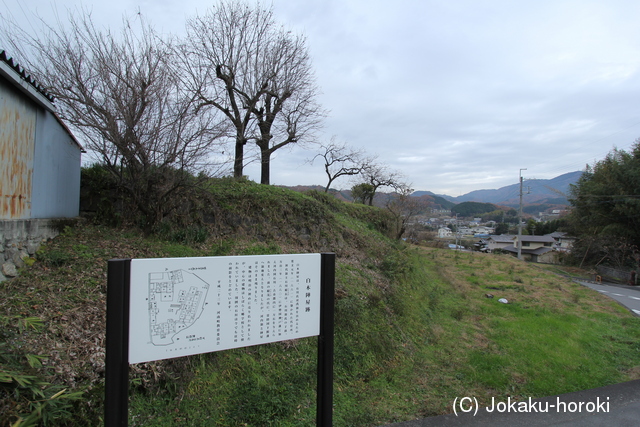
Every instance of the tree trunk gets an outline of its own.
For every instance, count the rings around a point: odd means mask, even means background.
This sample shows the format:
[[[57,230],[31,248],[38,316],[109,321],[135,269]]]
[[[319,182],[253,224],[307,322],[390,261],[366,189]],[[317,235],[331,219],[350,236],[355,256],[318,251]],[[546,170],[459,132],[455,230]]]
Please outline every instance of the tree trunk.
[[[271,152],[267,149],[263,149],[261,146],[261,184],[268,185],[270,184],[270,156]]]
[[[234,179],[241,179],[243,176],[243,167],[244,149],[245,141],[237,137],[236,142],[235,148],[234,171]]]

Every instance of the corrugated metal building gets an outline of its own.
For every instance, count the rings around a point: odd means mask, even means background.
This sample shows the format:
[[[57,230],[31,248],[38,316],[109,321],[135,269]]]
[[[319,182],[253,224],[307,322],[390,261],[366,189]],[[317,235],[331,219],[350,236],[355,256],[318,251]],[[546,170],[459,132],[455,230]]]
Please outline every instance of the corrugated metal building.
[[[0,55],[0,220],[10,220],[75,217],[79,215],[80,173],[82,147],[57,115],[52,97],[45,91],[2,51]]]

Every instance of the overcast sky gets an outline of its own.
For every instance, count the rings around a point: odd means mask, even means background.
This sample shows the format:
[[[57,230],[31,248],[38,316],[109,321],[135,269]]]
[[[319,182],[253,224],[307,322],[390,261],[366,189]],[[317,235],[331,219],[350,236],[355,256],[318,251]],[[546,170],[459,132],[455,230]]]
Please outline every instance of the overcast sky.
[[[415,189],[456,196],[478,189],[493,189],[518,182],[520,170],[525,178],[550,178],[576,170],[603,158],[612,148],[629,149],[640,133],[640,0],[540,0],[527,2],[506,0],[272,0],[276,19],[283,25],[306,35],[324,108],[331,111],[321,135],[324,140],[334,137],[379,156],[380,162],[402,172]],[[213,2],[193,0],[106,0],[98,1],[0,0],[0,4],[18,20],[25,20],[20,9],[53,19],[53,7],[61,11],[82,5],[91,10],[97,23],[118,28],[123,13],[132,14],[139,10],[162,31],[183,34],[185,18],[204,13]],[[315,153],[299,149],[280,151],[272,162],[272,183],[283,185],[325,185],[327,180],[321,164],[304,164]],[[246,169],[252,179],[260,180],[257,164]],[[352,184],[346,179],[335,182],[335,188],[349,188]]]

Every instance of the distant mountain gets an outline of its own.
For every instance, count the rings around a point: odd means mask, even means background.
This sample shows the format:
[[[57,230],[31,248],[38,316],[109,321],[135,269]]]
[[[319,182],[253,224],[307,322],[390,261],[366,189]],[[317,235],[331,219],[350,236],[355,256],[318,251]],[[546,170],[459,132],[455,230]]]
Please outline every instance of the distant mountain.
[[[577,171],[558,176],[552,179],[533,179],[525,180],[523,184],[523,204],[528,207],[525,211],[537,212],[549,209],[561,209],[569,204],[568,199],[570,184],[575,184],[583,172]],[[434,193],[430,191],[417,191],[412,194],[413,197],[421,198],[424,204],[436,209],[450,209],[457,204],[468,202],[488,203],[517,208],[519,204],[519,183],[517,183],[494,190],[478,190],[456,197]],[[329,193],[344,201],[352,201],[351,191],[330,189]],[[393,193],[386,193],[382,191],[376,194],[374,205],[383,206],[388,197],[393,197]],[[298,191],[306,191],[311,190],[324,191],[324,187],[316,185],[301,186],[285,187]]]
[[[434,193],[430,191],[425,191],[422,190],[418,191],[413,192],[415,193],[410,194],[415,197],[429,196],[433,196],[445,198],[449,198],[452,197],[447,195],[441,194],[439,195]]]
[[[451,209],[456,203],[446,199],[447,196],[435,195],[434,193],[427,191],[417,191],[413,193],[412,192],[412,196],[424,199],[424,201],[429,203],[433,208],[440,209]]]
[[[581,170],[564,174],[552,179],[535,179],[525,180],[523,184],[523,204],[550,205],[569,205],[568,199],[570,184],[575,184],[582,174]],[[518,206],[519,202],[519,196],[520,184],[517,183],[494,190],[479,190],[473,191],[458,197],[454,197],[443,195],[436,196],[434,193],[427,191],[419,191],[412,194],[414,196],[418,196],[429,195],[443,198],[454,203],[460,203],[468,201],[487,203],[509,206]]]

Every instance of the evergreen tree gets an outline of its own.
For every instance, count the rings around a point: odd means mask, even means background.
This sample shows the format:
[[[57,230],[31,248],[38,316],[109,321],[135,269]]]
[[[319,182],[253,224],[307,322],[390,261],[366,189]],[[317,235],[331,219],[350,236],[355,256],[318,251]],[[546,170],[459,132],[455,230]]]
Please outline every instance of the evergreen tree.
[[[509,225],[506,223],[498,223],[495,228],[494,234],[499,235],[504,234],[508,234],[509,230]]]
[[[616,265],[633,265],[633,255],[637,252],[640,240],[640,140],[637,140],[630,152],[615,149],[607,155],[605,159],[595,163],[593,167],[588,167],[576,184],[572,185],[570,202],[574,206],[571,216],[572,234],[579,238],[576,247],[576,255],[592,261],[603,258]]]
[[[354,185],[351,190],[354,202],[359,203],[366,204],[368,200],[372,199],[375,192],[375,188],[371,184],[365,183]]]

